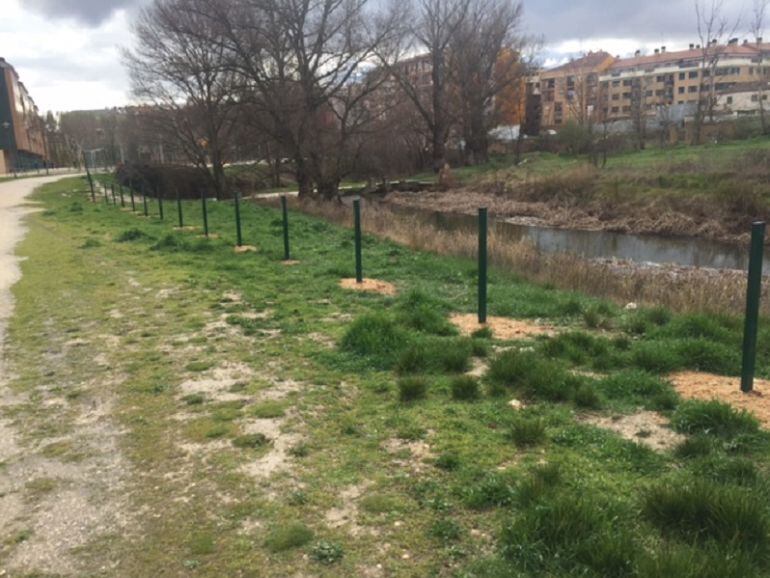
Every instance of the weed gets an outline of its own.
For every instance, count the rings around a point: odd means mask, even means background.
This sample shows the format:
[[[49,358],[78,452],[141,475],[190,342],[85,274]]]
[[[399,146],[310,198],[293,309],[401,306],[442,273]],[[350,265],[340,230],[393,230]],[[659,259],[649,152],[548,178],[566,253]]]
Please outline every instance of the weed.
[[[190,394],[186,395],[181,399],[188,405],[199,405],[203,404],[206,400],[205,396],[201,394],[195,393],[197,394]]]
[[[540,397],[550,401],[564,401],[570,398],[572,393],[567,378],[567,372],[561,364],[546,359],[534,352],[521,352],[514,350],[504,352],[493,360],[487,373],[487,378],[492,384],[509,388],[519,392],[525,396],[533,398]]]
[[[573,399],[576,406],[587,409],[598,409],[602,406],[602,401],[600,396],[593,385],[589,383],[583,383],[576,388]]]
[[[444,311],[445,307],[435,299],[418,290],[412,290],[401,299],[397,307],[399,321],[406,326],[421,332],[443,336],[456,334],[458,330],[445,318]]]
[[[368,357],[380,367],[387,368],[394,362],[398,354],[403,350],[407,340],[406,334],[391,317],[377,313],[364,315],[355,320],[347,330],[341,342],[341,348],[358,355]]]
[[[489,327],[485,326],[473,332],[471,335],[474,339],[492,339],[494,336],[492,331]]]
[[[465,401],[477,399],[480,395],[479,384],[477,379],[471,376],[458,376],[452,379],[451,384],[452,397],[456,400],[460,400]]]
[[[210,361],[195,361],[188,363],[185,367],[186,371],[197,372],[202,372],[207,370],[213,367],[214,363]]]
[[[688,437],[674,448],[674,455],[682,459],[687,459],[698,458],[709,455],[714,449],[714,441],[707,436],[699,435]]]
[[[281,417],[285,415],[285,403],[280,401],[265,401],[249,409],[249,413],[254,417],[261,419],[272,419]]]
[[[273,552],[280,552],[300,547],[310,542],[313,538],[313,531],[300,522],[289,522],[272,528],[265,541],[266,547]]]
[[[459,540],[462,534],[462,529],[454,520],[444,517],[433,523],[429,530],[429,535],[443,542],[449,542]]]
[[[398,382],[399,399],[403,402],[409,402],[425,398],[427,394],[428,386],[427,380],[422,377],[407,377],[405,378],[401,378]]]
[[[322,540],[313,545],[310,554],[315,561],[325,564],[332,564],[337,562],[342,559],[344,555],[344,551],[341,545],[323,540]]]
[[[512,476],[502,473],[487,473],[484,477],[479,480],[474,482],[464,489],[464,500],[466,505],[471,508],[479,510],[508,505],[512,503],[516,494],[516,484]]]

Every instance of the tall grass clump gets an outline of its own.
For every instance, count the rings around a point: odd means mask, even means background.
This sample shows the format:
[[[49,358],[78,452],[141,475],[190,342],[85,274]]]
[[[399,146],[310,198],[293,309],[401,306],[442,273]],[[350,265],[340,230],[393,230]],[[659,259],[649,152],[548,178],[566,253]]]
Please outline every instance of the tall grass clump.
[[[529,351],[523,352],[515,350],[508,350],[497,356],[492,362],[485,377],[493,387],[496,392],[506,389],[510,389],[530,398],[540,398],[552,401],[566,401],[572,397],[575,385],[574,381],[569,379],[569,375],[562,363],[544,358],[541,354]]]
[[[639,551],[630,534],[619,521],[617,513],[611,505],[602,503],[590,493],[559,492],[526,508],[515,520],[504,527],[501,538],[503,555],[531,575],[587,575],[586,570],[590,570],[591,575],[606,576],[630,576]]]
[[[428,390],[428,384],[424,377],[407,377],[399,380],[398,385],[399,399],[403,402],[410,402],[425,398]]]
[[[689,434],[708,434],[727,438],[731,438],[743,434],[755,434],[759,432],[759,423],[756,418],[744,410],[737,410],[727,404],[714,400],[709,401],[691,400],[680,403],[672,419],[672,425],[678,431]]]
[[[453,399],[461,401],[471,401],[479,398],[480,393],[478,380],[472,376],[463,375],[455,377],[451,382],[450,386]]]
[[[689,541],[704,541],[712,539],[724,545],[759,554],[767,554],[770,541],[770,521],[765,504],[759,501],[759,497],[743,489],[732,486],[722,486],[700,481],[689,483],[667,481],[657,485],[648,490],[643,500],[643,512],[646,518],[664,534],[672,534]]]
[[[446,318],[446,307],[438,300],[419,290],[412,290],[400,299],[396,309],[399,320],[403,325],[420,332],[444,336],[457,334],[457,330]]]
[[[545,421],[539,418],[525,417],[519,417],[512,422],[510,433],[510,437],[518,448],[524,448],[531,447],[543,444],[547,438]]]
[[[406,374],[411,373],[429,373],[433,372],[446,373],[461,373],[469,369],[473,352],[472,341],[467,338],[451,338],[424,337],[419,339],[414,339],[403,349],[396,362],[396,368],[398,372]]]
[[[394,319],[384,314],[376,313],[364,315],[356,319],[350,326],[343,337],[340,344],[342,350],[369,358],[376,366],[383,368],[388,368],[394,363],[397,357],[407,344],[408,336],[404,330],[398,326]]]

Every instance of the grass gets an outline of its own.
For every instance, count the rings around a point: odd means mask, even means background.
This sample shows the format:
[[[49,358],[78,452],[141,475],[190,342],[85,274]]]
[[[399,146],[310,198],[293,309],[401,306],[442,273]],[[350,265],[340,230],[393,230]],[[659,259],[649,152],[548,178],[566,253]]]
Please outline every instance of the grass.
[[[45,188],[35,196],[46,210],[29,216],[29,234],[19,247],[24,275],[15,288],[16,309],[8,328],[9,389],[24,402],[0,408],[0,417],[21,430],[25,448],[63,475],[54,485],[44,481],[19,490],[26,500],[53,500],[73,486],[68,471],[89,471],[89,486],[102,487],[100,512],[131,495],[130,510],[153,512],[132,521],[140,531],[93,538],[74,553],[87,575],[108,564],[119,575],[142,576],[164,569],[198,576],[251,575],[355,576],[380,563],[388,576],[553,576],[760,575],[767,562],[760,534],[768,514],[766,434],[741,412],[680,400],[667,380],[668,368],[697,369],[709,361],[713,370],[735,375],[734,356],[740,345],[740,323],[730,317],[674,314],[665,309],[625,310],[609,302],[524,281],[503,267],[490,268],[489,315],[541,320],[559,329],[557,336],[503,342],[488,333],[463,338],[447,321],[451,312],[470,313],[476,308],[475,267],[472,258],[440,256],[365,236],[364,274],[396,284],[397,297],[341,290],[338,279],[353,275],[353,251],[349,229],[292,211],[292,246],[300,264],[283,266],[280,214],[275,208],[243,203],[244,240],[261,248],[257,253],[235,255],[231,204],[210,203],[210,228],[221,236],[204,241],[191,231],[171,232],[172,222],[141,218],[71,192],[83,184],[72,180]],[[586,410],[606,417],[636,412],[640,406],[664,412],[688,438],[677,450],[656,452],[582,421]],[[95,407],[105,407],[119,443],[109,446],[80,425]],[[119,481],[100,478],[101,451],[127,466]],[[14,552],[13,531],[32,526],[32,520],[0,531],[0,557]],[[768,378],[770,349],[760,336],[758,373]],[[648,510],[649,494],[663,487],[666,507],[658,514]],[[186,222],[200,224],[200,205],[184,203]],[[473,358],[490,366],[482,377],[465,376]],[[739,522],[748,533],[725,538]],[[708,490],[678,495],[701,482]],[[82,346],[65,345],[76,338],[100,347]],[[526,402],[525,410],[513,410],[512,398]],[[765,318],[759,334],[770,335]],[[664,363],[672,350],[677,363]]]

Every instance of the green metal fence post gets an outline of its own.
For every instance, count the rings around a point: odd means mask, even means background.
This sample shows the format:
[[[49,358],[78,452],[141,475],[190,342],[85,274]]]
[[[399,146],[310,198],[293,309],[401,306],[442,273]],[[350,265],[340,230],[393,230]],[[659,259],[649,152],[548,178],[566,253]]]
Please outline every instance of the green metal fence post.
[[[284,260],[286,261],[290,260],[289,228],[288,218],[287,199],[285,195],[282,195],[281,198],[282,214],[283,218],[283,232],[284,254]]]
[[[237,241],[236,246],[241,247],[243,243],[242,238],[241,219],[240,212],[240,194],[237,190],[234,193],[234,207],[235,211],[236,231],[236,239]]]
[[[203,219],[204,230],[204,234],[207,238],[209,235],[208,222],[207,207],[207,203],[205,191],[201,190],[202,211]]]
[[[113,205],[117,206],[117,198],[116,196],[114,183],[111,183],[110,186],[111,193],[113,201]]]
[[[124,191],[121,183],[118,183],[118,187],[120,200],[121,206],[123,208],[125,208],[125,206]]]
[[[87,158],[83,150],[82,157],[83,155],[84,166],[86,170],[87,178],[90,188],[91,194],[91,198],[92,202],[96,202],[96,198],[93,179],[88,166]],[[14,166],[14,174],[15,172],[15,164]]]
[[[488,236],[488,212],[487,208],[479,208],[478,213],[478,320],[481,325],[487,322],[487,305],[488,269],[487,265],[488,253],[488,248],[487,244]]]
[[[136,206],[135,202],[134,189],[133,182],[129,181],[129,188],[131,207],[132,212],[136,212]]]
[[[164,211],[163,198],[162,191],[160,191],[156,186],[155,190],[158,199],[159,213],[160,220],[164,220]]]
[[[182,204],[181,199],[181,193],[177,187],[176,192],[178,219],[179,227],[180,229],[184,227],[183,212]]]
[[[362,262],[361,233],[360,204],[360,198],[356,198],[353,203],[354,207],[354,220],[355,242],[355,255],[356,277],[356,283],[363,283]]]
[[[141,193],[143,201],[143,208],[144,216],[147,217],[149,216],[148,205],[147,201],[146,188],[144,183],[142,183],[141,188]]]
[[[103,182],[102,183],[104,200],[105,204],[109,204],[108,191],[107,185]]]
[[[758,221],[752,224],[751,242],[747,289],[747,300],[744,332],[741,383],[741,390],[745,393],[752,391],[755,371],[756,352],[762,277],[763,254],[766,224]]]

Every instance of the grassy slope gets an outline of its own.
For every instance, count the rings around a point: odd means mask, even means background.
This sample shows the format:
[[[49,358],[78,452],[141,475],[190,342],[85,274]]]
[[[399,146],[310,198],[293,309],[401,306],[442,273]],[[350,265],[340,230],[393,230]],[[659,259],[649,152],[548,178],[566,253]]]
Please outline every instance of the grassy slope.
[[[349,231],[292,213],[293,252],[300,265],[282,266],[279,212],[265,207],[244,207],[244,239],[261,247],[258,253],[234,255],[231,205],[211,203],[211,228],[223,237],[209,241],[171,230],[171,225],[87,202],[82,181],[68,180],[37,194],[48,210],[32,217],[30,232],[22,246],[24,277],[16,288],[17,307],[10,331],[14,391],[65,406],[31,402],[13,412],[30,448],[75,427],[75,415],[105,391],[116,398],[112,413],[124,432],[120,448],[132,466],[127,473],[131,511],[153,512],[134,520],[138,530],[104,537],[77,552],[90,571],[113,559],[121,576],[164,574],[288,576],[298,572],[324,576],[379,576],[378,563],[389,576],[640,575],[761,575],[768,544],[738,536],[716,543],[718,532],[692,531],[686,521],[709,528],[708,506],[692,516],[650,510],[647,489],[671,479],[673,500],[697,479],[712,480],[706,496],[681,498],[709,506],[727,494],[726,519],[713,523],[720,528],[752,516],[729,505],[749,497],[761,531],[767,525],[767,441],[745,420],[722,414],[714,421],[739,424],[729,432],[710,428],[690,457],[658,454],[578,421],[584,406],[599,405],[608,416],[627,413],[642,405],[675,414],[682,429],[698,431],[709,411],[683,403],[653,375],[686,366],[735,375],[741,328],[736,320],[695,316],[670,319],[664,312],[628,313],[594,300],[523,283],[503,271],[491,272],[490,314],[542,319],[580,332],[572,337],[525,344],[536,349],[525,358],[503,353],[477,401],[454,401],[450,394],[451,374],[431,364],[450,350],[489,352],[502,343],[470,342],[414,330],[417,325],[442,334],[447,311],[473,311],[475,267],[472,262],[418,253],[367,237],[365,245],[365,275],[394,282],[412,300],[347,293],[337,287],[338,278],[352,276],[352,244]],[[240,469],[271,450],[239,448],[229,444],[265,412],[287,416],[281,427],[300,436],[288,458],[289,469],[269,481],[252,479]],[[183,398],[180,385],[228,362],[247,364],[255,373],[232,389],[241,402]],[[426,363],[427,398],[409,403],[399,402],[395,364],[404,369]],[[326,515],[357,487],[357,533],[333,527]],[[267,410],[259,395],[289,380],[301,386]],[[764,322],[759,373],[770,376],[770,334]],[[512,396],[531,403],[522,420],[507,405]],[[277,530],[296,523],[285,542],[298,545],[279,552]],[[610,379],[568,376],[571,367],[610,374]],[[184,205],[188,223],[200,221],[198,203]],[[75,337],[90,345],[72,350],[62,345]],[[354,318],[360,333],[344,339]],[[653,376],[625,371],[628,367],[647,368]],[[666,502],[665,485],[653,502]],[[381,337],[392,330],[398,339],[388,342]],[[343,341],[350,351],[328,344]],[[226,296],[235,290],[243,301]],[[223,317],[230,323],[209,325]]]

